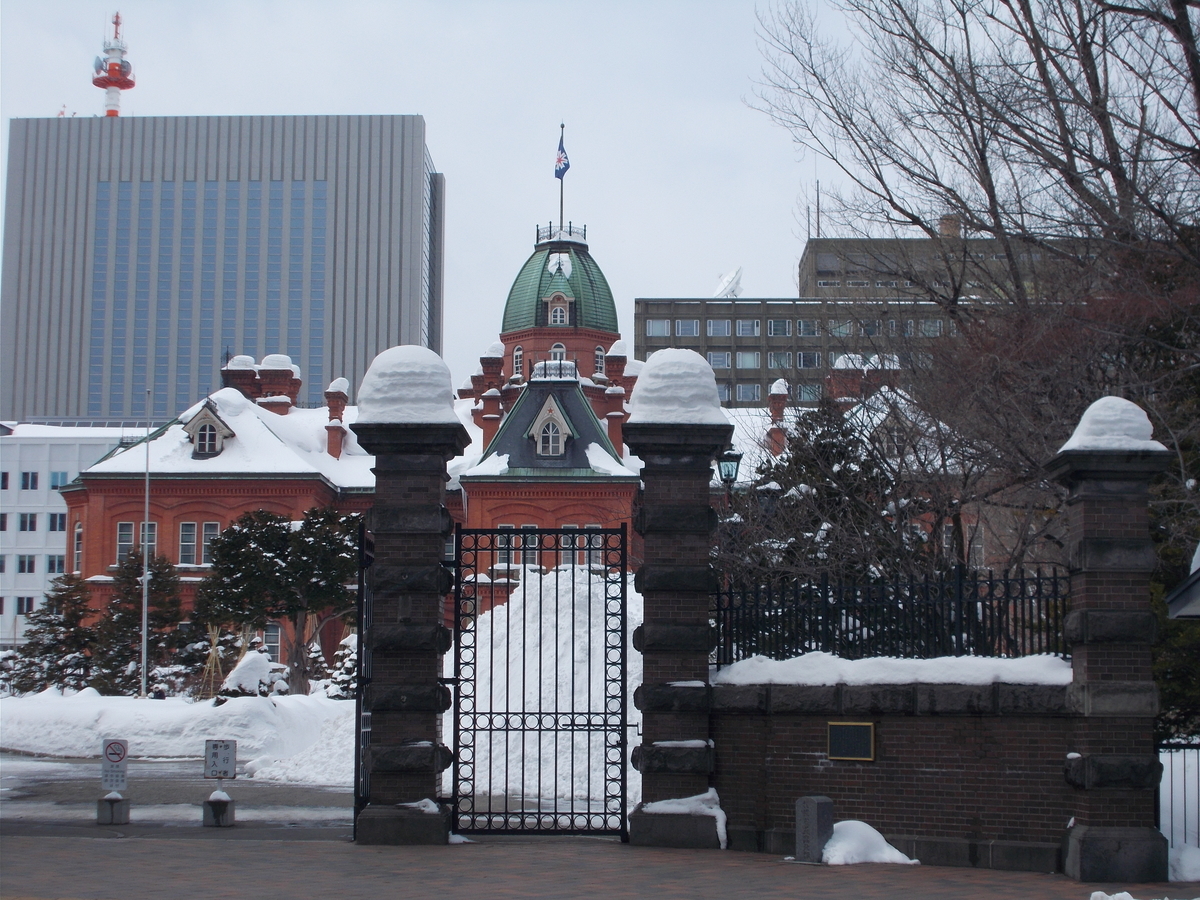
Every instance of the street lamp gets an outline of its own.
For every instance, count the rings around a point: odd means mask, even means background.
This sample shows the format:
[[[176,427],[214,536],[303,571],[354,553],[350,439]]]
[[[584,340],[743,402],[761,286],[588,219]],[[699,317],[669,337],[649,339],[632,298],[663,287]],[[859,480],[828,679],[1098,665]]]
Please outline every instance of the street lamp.
[[[726,487],[727,508],[731,507],[732,493],[732,486],[736,482],[743,453],[732,450],[727,450],[718,457],[718,469],[720,478]]]

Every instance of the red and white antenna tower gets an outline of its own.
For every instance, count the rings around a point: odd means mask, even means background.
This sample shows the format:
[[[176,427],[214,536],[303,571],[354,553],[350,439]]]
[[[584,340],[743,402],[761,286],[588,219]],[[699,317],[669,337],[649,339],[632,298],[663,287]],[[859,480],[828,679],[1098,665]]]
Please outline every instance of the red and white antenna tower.
[[[114,32],[111,40],[105,40],[103,46],[105,56],[95,58],[93,85],[106,89],[106,116],[113,117],[119,116],[120,92],[135,87],[131,64],[125,60],[126,44],[120,38],[121,17],[118,11],[113,17]]]

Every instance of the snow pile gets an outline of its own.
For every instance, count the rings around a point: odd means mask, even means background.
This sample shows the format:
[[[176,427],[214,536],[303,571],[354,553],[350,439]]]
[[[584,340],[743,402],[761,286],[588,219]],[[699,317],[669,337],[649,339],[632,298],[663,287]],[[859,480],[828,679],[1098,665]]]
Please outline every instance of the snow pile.
[[[507,474],[509,454],[497,454],[493,453],[474,466],[458,474],[468,476],[497,476]]]
[[[231,797],[227,792],[218,789],[213,791],[208,798],[208,802],[231,802]]]
[[[696,352],[688,349],[668,348],[655,352],[642,368],[630,400],[630,423],[709,424],[727,425],[728,421],[722,411],[713,371],[705,359]]]
[[[131,757],[202,758],[206,739],[238,740],[239,758],[247,759],[268,755],[273,759],[287,759],[311,747],[323,733],[322,726],[328,720],[349,714],[351,736],[354,704],[315,696],[245,697],[231,699],[218,706],[205,702],[194,703],[185,699],[145,700],[129,697],[104,697],[91,688],[66,696],[53,689],[32,696],[0,698],[0,741],[5,749],[37,754],[88,758],[98,756],[103,738],[118,737],[129,740]],[[352,760],[352,751],[343,749],[345,757]]]
[[[1187,845],[1180,845],[1170,850],[1169,863],[1169,880],[1173,882],[1200,882],[1200,847]]]
[[[1070,439],[1060,448],[1059,452],[1075,450],[1166,450],[1162,444],[1152,439],[1153,428],[1145,411],[1132,402],[1119,397],[1107,396],[1097,400],[1085,411]]]
[[[219,694],[226,697],[247,696],[266,696],[277,690],[286,690],[286,675],[287,667],[282,664],[273,662],[267,653],[252,651],[246,653],[222,683]]]
[[[335,712],[324,719],[306,747],[293,754],[265,753],[245,764],[246,775],[262,781],[328,785],[348,788],[353,787],[355,717],[355,703],[330,700],[337,708]]]
[[[611,456],[607,450],[598,443],[592,442],[587,446],[586,453],[588,462],[592,469],[603,474],[619,476],[631,476],[635,474]]]
[[[396,804],[398,807],[415,809],[425,814],[433,814],[435,815],[440,813],[440,809],[437,803],[431,799],[426,798],[419,801],[408,803],[400,803]]]
[[[458,420],[453,407],[453,393],[450,372],[441,357],[430,349],[414,345],[403,345],[388,349],[377,355],[364,376],[358,392],[358,423],[375,423],[457,424]]]
[[[507,602],[478,616],[474,632],[475,668],[474,703],[472,712],[539,713],[544,712],[575,713],[604,709],[607,584],[605,574],[590,573],[587,566],[564,565],[543,574],[537,566],[522,566],[518,583]],[[526,794],[540,790],[542,797],[588,802],[593,808],[604,809],[604,769],[607,753],[604,731],[476,732],[473,753],[476,810],[485,809],[489,797]],[[641,656],[632,651],[629,638],[642,616],[642,598],[629,587],[627,593],[628,696],[641,683]],[[640,774],[630,766],[628,789],[631,804],[640,797]],[[640,715],[630,703],[628,712],[632,725]],[[563,764],[570,757],[575,765]]]
[[[1013,684],[1067,685],[1072,681],[1071,662],[1052,655],[1037,655],[1014,659],[978,657],[944,657],[929,659],[874,658],[847,660],[818,650],[787,660],[775,660],[759,655],[737,662],[714,673],[712,679],[713,684],[790,684],[794,685],[877,684],[990,684],[995,682]]]
[[[710,788],[706,793],[685,798],[671,799],[644,804],[641,808],[642,813],[655,814],[683,814],[712,816],[716,821],[716,827],[721,849],[727,849],[726,813],[721,809],[719,798],[715,789]]]
[[[349,395],[349,381],[344,377],[338,377],[333,380],[326,389],[326,393],[341,393]]]
[[[833,834],[822,851],[822,862],[827,865],[849,865],[865,863],[884,863],[918,865],[919,861],[911,859],[889,844],[879,832],[865,822],[853,820],[834,823]]]

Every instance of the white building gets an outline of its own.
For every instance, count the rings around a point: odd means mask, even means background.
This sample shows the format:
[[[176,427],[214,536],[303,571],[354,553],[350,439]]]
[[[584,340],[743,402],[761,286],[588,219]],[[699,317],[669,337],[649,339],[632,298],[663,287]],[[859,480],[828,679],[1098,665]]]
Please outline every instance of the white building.
[[[0,424],[0,649],[8,649],[22,643],[26,614],[42,604],[53,579],[68,569],[69,552],[65,502],[58,490],[118,445],[124,437],[134,441],[145,433],[136,429],[93,427],[67,427],[6,423]]]

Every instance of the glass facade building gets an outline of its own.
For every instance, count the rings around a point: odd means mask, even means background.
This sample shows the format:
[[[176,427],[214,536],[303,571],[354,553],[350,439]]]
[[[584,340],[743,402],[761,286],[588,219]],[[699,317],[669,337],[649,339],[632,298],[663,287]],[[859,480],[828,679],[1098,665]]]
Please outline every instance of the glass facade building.
[[[327,382],[344,375],[355,388],[375,354],[391,345],[415,342],[441,352],[443,183],[424,144],[424,123],[420,116],[316,117],[27,119],[11,121],[3,280],[3,381],[0,418],[21,420],[166,421],[220,386],[219,367],[232,355],[288,354],[302,370],[301,405],[319,405]]]

